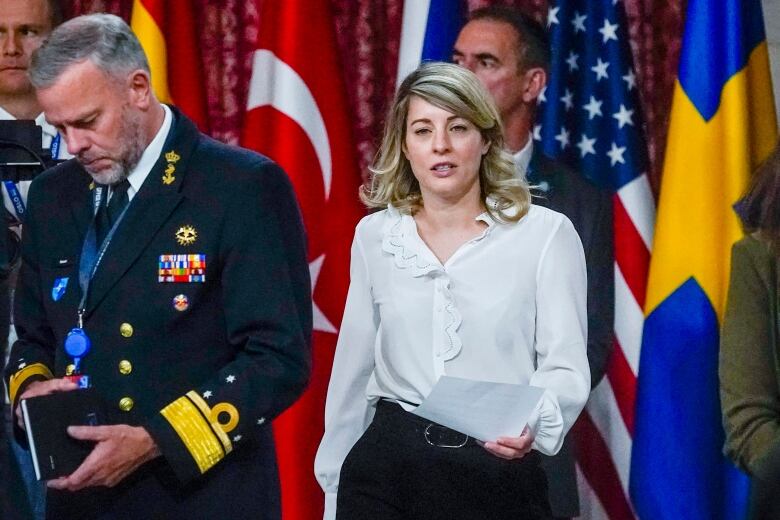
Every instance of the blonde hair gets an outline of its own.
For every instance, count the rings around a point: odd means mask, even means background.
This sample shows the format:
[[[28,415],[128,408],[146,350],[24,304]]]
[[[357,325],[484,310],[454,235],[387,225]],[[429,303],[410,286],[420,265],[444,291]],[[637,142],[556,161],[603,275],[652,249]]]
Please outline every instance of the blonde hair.
[[[370,208],[384,208],[391,205],[403,213],[413,214],[424,205],[419,185],[403,152],[406,135],[406,121],[410,98],[415,96],[467,120],[476,126],[489,146],[480,163],[479,176],[481,200],[485,208],[496,221],[515,222],[526,214],[530,205],[530,193],[527,183],[516,176],[513,158],[504,147],[503,129],[498,112],[490,96],[473,73],[454,64],[439,62],[427,62],[407,76],[400,86],[387,116],[383,138],[374,163],[370,168],[371,176],[370,185],[361,188],[360,199]]]

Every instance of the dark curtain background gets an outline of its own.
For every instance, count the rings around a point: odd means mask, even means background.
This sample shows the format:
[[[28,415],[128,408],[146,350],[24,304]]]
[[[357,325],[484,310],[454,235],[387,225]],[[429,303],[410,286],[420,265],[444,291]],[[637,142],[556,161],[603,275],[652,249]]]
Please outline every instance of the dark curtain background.
[[[333,20],[338,32],[344,70],[350,97],[358,157],[364,172],[375,151],[385,109],[394,87],[403,0],[331,0]],[[243,0],[200,0],[199,18],[200,40],[194,43],[200,46],[207,76],[210,127],[215,138],[234,144],[238,142],[243,116],[251,65],[250,58],[259,22],[257,2]],[[650,178],[654,188],[658,189],[668,119],[682,32],[684,0],[623,0],[630,24],[631,43],[646,122],[651,162]],[[100,11],[115,13],[129,20],[133,0],[63,0],[69,16]],[[469,0],[470,9],[497,2],[514,5],[534,14],[540,19],[546,19],[547,0]],[[312,59],[316,59],[316,49],[312,49]]]

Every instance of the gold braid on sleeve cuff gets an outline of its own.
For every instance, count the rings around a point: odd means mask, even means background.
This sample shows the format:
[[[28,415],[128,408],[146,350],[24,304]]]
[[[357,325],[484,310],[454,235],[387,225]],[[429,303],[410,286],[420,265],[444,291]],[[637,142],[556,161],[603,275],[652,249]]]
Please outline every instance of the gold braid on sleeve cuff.
[[[23,385],[30,377],[37,376],[41,376],[47,379],[52,379],[53,375],[49,368],[41,363],[34,363],[23,368],[11,376],[9,380],[9,397],[11,404],[15,406],[18,392]]]
[[[195,461],[201,473],[204,473],[232,451],[232,444],[229,438],[217,421],[212,418],[213,414],[207,403],[193,390],[164,407],[160,412],[171,425]]]

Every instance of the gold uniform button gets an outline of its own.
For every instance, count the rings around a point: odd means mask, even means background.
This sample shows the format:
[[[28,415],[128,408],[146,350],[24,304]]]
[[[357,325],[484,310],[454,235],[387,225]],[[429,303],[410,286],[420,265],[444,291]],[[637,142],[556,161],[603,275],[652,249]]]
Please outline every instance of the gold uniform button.
[[[127,323],[122,323],[120,326],[120,333],[123,337],[128,338],[132,336],[134,332],[134,330],[131,324]]]
[[[132,409],[134,405],[134,401],[132,398],[128,397],[123,397],[119,402],[119,407],[122,411],[127,412],[128,412]]]
[[[129,375],[132,371],[132,363],[127,360],[123,360],[119,362],[118,366],[120,374],[125,375]]]

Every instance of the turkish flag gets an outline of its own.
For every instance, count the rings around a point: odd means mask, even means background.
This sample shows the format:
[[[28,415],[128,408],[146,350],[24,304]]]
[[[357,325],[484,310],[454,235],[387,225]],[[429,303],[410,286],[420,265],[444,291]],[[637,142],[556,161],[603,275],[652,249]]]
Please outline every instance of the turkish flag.
[[[314,370],[310,386],[298,402],[274,422],[281,482],[283,518],[309,520],[323,517],[323,495],[313,475],[313,461],[323,430],[325,400],[337,335],[349,283],[350,248],[356,223],[365,213],[358,199],[358,189],[361,181],[353,142],[345,86],[339,61],[333,20],[328,0],[312,0],[305,2],[260,1],[260,25],[242,139],[243,146],[259,151],[276,161],[290,176],[301,206],[308,237],[314,311]]]

